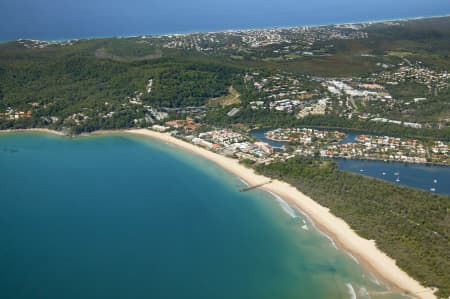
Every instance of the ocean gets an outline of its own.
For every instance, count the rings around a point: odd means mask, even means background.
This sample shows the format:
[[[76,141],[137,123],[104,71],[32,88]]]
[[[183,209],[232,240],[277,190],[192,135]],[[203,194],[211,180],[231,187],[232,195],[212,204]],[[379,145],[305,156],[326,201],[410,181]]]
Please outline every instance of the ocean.
[[[201,298],[269,299],[276,298],[375,298],[405,298],[400,294],[391,291],[347,253],[337,249],[327,236],[317,230],[308,218],[292,208],[281,199],[260,190],[242,193],[238,190],[245,185],[239,179],[206,160],[163,143],[139,137],[120,135],[70,138],[37,133],[0,134],[0,299],[43,298],[47,299],[72,298]]]
[[[243,1],[235,0],[221,1],[199,0],[168,0],[164,1],[148,0],[109,1],[105,0],[81,0],[77,1],[61,0],[6,0],[0,2],[0,42],[22,38],[52,40],[63,40],[67,39],[154,34],[217,31],[231,29],[265,28],[289,26],[330,24],[419,17],[450,14],[450,0],[365,0],[363,5],[359,0],[321,0],[317,1],[303,0],[273,0],[263,1],[249,0]]]

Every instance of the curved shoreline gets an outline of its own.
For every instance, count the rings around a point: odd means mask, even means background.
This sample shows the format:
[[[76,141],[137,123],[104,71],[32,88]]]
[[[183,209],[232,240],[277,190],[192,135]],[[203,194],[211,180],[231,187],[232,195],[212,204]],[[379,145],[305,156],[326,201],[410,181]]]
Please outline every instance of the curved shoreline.
[[[339,248],[347,251],[354,256],[367,268],[386,283],[418,298],[428,299],[437,298],[432,289],[424,287],[397,266],[395,260],[388,256],[377,247],[374,240],[368,240],[361,237],[343,220],[333,215],[328,208],[322,206],[310,198],[294,187],[284,182],[277,180],[272,180],[272,183],[266,185],[260,189],[274,193],[290,203],[289,204],[307,214],[318,228],[331,237],[337,244]],[[235,159],[229,158],[212,152],[166,134],[143,129],[119,131],[119,133],[129,133],[159,140],[198,155],[211,161],[236,176],[242,179],[250,185],[254,185],[271,179],[255,173],[253,169],[249,169],[242,165]],[[108,132],[98,132],[101,134],[108,134]]]
[[[374,240],[368,240],[361,237],[343,220],[334,215],[325,207],[316,202],[291,185],[278,180],[272,180],[272,183],[266,185],[261,189],[275,194],[285,200],[292,206],[308,216],[318,228],[333,239],[340,248],[354,256],[369,270],[384,282],[417,298],[430,299],[437,298],[431,288],[424,287],[397,266],[395,260],[388,256],[377,247]],[[81,136],[119,134],[130,134],[158,140],[202,157],[214,163],[230,173],[242,179],[250,185],[255,185],[271,179],[255,173],[253,169],[247,168],[234,159],[217,154],[166,134],[144,129],[127,130],[98,131]],[[0,132],[37,132],[65,136],[63,133],[46,129],[10,130]]]

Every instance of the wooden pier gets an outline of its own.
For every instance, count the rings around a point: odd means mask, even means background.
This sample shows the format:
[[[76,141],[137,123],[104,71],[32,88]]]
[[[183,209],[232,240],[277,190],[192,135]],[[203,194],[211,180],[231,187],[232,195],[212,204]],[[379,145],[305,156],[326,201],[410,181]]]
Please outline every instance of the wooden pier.
[[[272,180],[269,180],[269,181],[262,183],[246,187],[239,190],[241,192],[246,192],[263,186],[272,182]]]

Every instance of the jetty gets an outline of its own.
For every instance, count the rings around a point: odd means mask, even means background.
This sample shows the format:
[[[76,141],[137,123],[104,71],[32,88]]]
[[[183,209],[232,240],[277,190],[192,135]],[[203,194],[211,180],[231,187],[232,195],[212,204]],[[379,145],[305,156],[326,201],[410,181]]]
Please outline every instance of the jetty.
[[[263,186],[267,184],[272,183],[272,180],[271,180],[258,184],[246,187],[239,190],[241,192],[246,192]]]

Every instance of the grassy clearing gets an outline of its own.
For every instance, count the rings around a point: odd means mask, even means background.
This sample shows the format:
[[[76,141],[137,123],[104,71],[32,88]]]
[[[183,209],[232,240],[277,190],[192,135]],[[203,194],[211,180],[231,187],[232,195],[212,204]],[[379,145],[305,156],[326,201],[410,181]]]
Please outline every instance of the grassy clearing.
[[[121,56],[112,54],[105,48],[101,48],[96,50],[95,55],[97,58],[102,59],[109,59],[114,61],[123,62],[141,61],[145,60],[149,60],[158,59],[162,57],[162,52],[159,50],[155,50],[154,54],[150,54],[142,56]]]
[[[209,100],[208,105],[212,107],[224,107],[232,105],[240,104],[241,102],[240,95],[238,91],[232,86],[230,86],[228,90],[229,94],[225,96],[216,98],[213,98]]]
[[[410,56],[408,55],[413,55],[413,53],[405,51],[387,51],[387,55],[392,56],[401,57]]]

